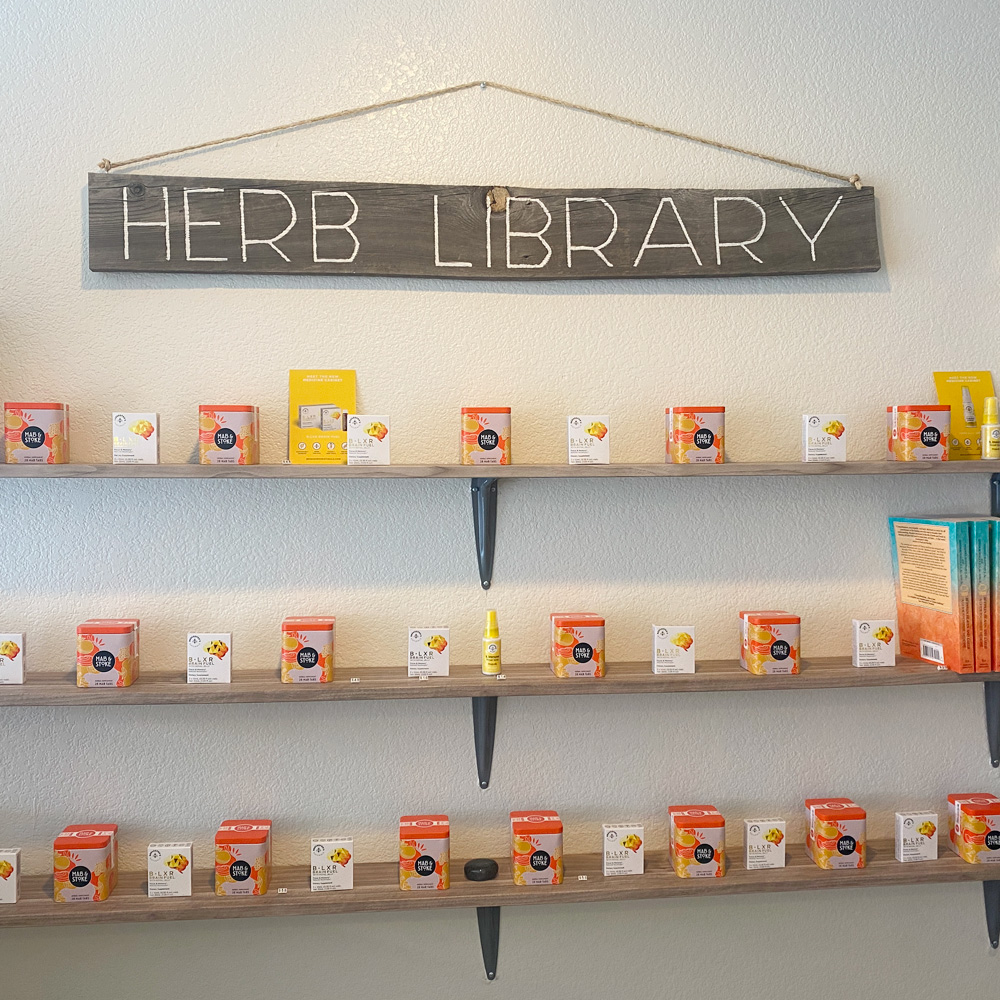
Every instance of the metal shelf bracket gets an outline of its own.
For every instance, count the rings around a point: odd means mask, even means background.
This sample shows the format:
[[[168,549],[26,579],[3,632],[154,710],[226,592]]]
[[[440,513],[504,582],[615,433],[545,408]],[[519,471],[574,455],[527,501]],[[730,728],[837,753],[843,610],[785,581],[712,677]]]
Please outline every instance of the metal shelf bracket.
[[[471,492],[476,543],[476,549],[481,585],[484,590],[489,589],[491,585],[493,572],[497,513],[497,478],[471,478]]]
[[[993,768],[1000,767],[1000,680],[984,681],[985,711],[989,752]]]
[[[477,907],[477,915],[480,941],[486,975],[487,980],[493,981],[496,977],[499,943],[500,919],[501,907]],[[1000,882],[992,883],[1000,888]]]
[[[1000,948],[1000,880],[984,881],[983,886],[988,933],[992,949]]]
[[[477,769],[480,788],[485,789],[489,786],[494,748],[498,696],[472,697],[474,735]]]

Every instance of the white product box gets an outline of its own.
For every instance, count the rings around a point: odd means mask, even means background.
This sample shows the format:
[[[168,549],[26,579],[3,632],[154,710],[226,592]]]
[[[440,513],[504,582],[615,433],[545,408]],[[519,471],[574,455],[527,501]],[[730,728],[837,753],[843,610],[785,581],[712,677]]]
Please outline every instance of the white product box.
[[[113,464],[159,464],[159,422],[157,413],[134,413],[114,412],[112,418],[113,452]]]
[[[845,462],[847,458],[847,441],[846,416],[841,414],[804,414],[802,418],[802,462]]]
[[[659,626],[653,625],[653,646],[652,669],[654,674],[695,673],[695,632],[693,626]]]
[[[786,823],[784,819],[749,819],[744,821],[744,865],[747,870],[779,868],[785,867],[785,845]]]
[[[389,417],[385,415],[368,415],[350,414],[347,419],[347,455],[348,465],[370,466],[390,464],[390,426]]]
[[[936,813],[897,813],[895,815],[895,857],[898,862],[936,861],[938,854],[938,838],[937,834],[938,818]]]
[[[20,848],[2,848],[0,852],[0,904],[12,904],[18,902],[20,891]]]
[[[896,620],[852,620],[853,639],[852,652],[852,662],[855,667],[895,667],[896,631]]]
[[[24,684],[24,651],[25,647],[24,634],[20,633],[0,633],[0,684]]]
[[[593,416],[581,415],[570,415],[567,420],[568,438],[568,464],[573,465],[603,465],[610,464],[610,420],[608,415]]]
[[[643,825],[630,823],[603,824],[603,874],[607,876],[628,875],[640,875],[644,873]]]
[[[231,683],[232,644],[231,633],[216,633],[199,632],[188,633],[187,656],[187,683]]]
[[[448,676],[450,660],[449,637],[449,628],[410,628],[408,635],[408,677],[432,676]]]
[[[192,896],[193,851],[191,842],[179,843],[153,843],[148,846],[147,861],[147,895],[151,898]]]
[[[311,891],[353,890],[354,851],[352,838],[337,837],[315,839],[311,840]]]

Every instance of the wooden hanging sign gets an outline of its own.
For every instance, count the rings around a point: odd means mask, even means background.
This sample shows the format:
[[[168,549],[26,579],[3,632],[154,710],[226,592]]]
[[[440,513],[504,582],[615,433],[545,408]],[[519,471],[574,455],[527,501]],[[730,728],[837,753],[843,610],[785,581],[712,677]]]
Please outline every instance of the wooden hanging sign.
[[[89,266],[92,271],[175,272],[179,273],[395,276],[509,280],[763,276],[876,271],[881,267],[873,188],[835,187],[750,190],[650,189],[543,189],[265,180],[93,173],[89,175]]]

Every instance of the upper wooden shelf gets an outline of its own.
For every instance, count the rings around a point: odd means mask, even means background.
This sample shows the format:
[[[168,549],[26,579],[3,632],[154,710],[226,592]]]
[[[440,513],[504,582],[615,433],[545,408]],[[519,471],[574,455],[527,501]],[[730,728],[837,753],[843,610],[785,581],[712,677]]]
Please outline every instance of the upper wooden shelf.
[[[985,474],[1000,471],[1000,463],[969,461],[941,462],[892,462],[883,460],[839,463],[759,463],[733,462],[721,464],[681,465],[662,463],[583,466],[555,465],[467,466],[460,465],[318,466],[282,464],[278,465],[230,466],[186,464],[134,465],[100,465],[78,464],[48,465],[0,464],[0,478],[72,478],[261,479],[302,479],[485,478],[622,478],[766,476]]]
[[[674,874],[664,851],[646,853],[646,875],[603,877],[600,854],[568,855],[565,859],[565,881],[561,886],[519,887],[512,884],[509,859],[501,859],[498,878],[485,884],[465,881],[462,860],[452,860],[452,885],[448,891],[404,892],[399,889],[396,863],[356,864],[354,890],[311,893],[308,867],[275,868],[269,893],[261,897],[217,897],[213,890],[211,865],[196,855],[192,897],[148,899],[145,873],[122,872],[117,890],[102,903],[55,904],[52,899],[52,876],[29,876],[22,879],[22,898],[17,904],[0,906],[0,927],[251,917],[314,915],[356,912],[575,903],[845,888],[988,881],[997,877],[996,866],[968,864],[943,847],[937,861],[902,864],[895,861],[891,841],[869,842],[867,867],[861,870],[821,870],[807,857],[803,844],[788,844],[786,868],[748,871],[742,865],[739,846],[730,852],[728,873],[724,878],[682,879]]]
[[[649,661],[611,663],[606,678],[561,679],[554,676],[546,663],[505,665],[502,679],[484,676],[478,665],[452,665],[450,677],[434,677],[423,680],[406,677],[406,667],[351,667],[337,664],[334,681],[326,684],[282,684],[277,670],[234,670],[231,684],[187,684],[184,672],[145,672],[131,688],[76,688],[74,674],[27,673],[25,685],[0,685],[0,706],[198,704],[337,701],[516,696],[642,694],[725,691],[794,690],[885,687],[920,684],[1000,683],[1000,673],[959,674],[912,660],[900,659],[894,668],[854,668],[849,657],[805,659],[800,675],[751,675],[734,660],[700,661],[695,674],[653,675]]]

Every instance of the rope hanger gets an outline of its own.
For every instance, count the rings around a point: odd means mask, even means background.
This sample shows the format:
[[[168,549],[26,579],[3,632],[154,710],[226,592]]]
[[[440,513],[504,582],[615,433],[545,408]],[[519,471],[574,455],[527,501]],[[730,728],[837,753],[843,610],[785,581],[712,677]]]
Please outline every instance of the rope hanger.
[[[103,158],[97,166],[107,172],[118,168],[165,158],[171,156],[277,133],[288,130],[382,110],[479,87],[483,89],[490,88],[571,110],[597,116],[606,120],[740,154],[848,183],[861,190],[862,184],[858,174],[846,175],[814,167],[795,161],[724,143],[577,103],[491,81],[474,81],[326,114],[289,123],[116,162]]]

